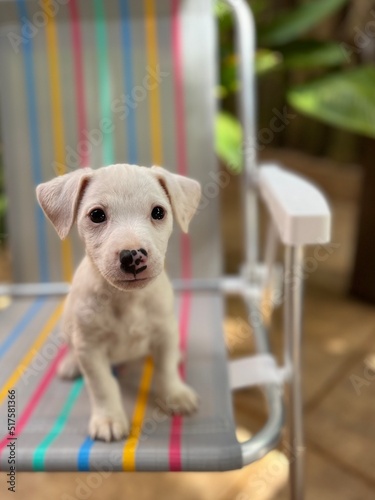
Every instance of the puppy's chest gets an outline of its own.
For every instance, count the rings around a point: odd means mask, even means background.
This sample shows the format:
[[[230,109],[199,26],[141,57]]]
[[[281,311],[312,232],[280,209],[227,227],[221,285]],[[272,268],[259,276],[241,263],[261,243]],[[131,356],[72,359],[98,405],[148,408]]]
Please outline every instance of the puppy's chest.
[[[132,308],[130,304],[124,306],[124,304],[114,303],[109,306],[103,318],[98,318],[98,326],[97,333],[99,341],[106,350],[112,363],[116,363],[136,359],[149,353],[150,347],[150,336],[151,328],[144,308],[134,305]]]

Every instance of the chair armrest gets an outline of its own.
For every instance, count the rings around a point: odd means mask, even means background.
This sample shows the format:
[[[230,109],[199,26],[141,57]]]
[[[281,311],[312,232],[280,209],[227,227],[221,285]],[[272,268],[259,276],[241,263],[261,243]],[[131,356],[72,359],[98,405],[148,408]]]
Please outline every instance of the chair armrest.
[[[261,196],[269,210],[282,242],[286,245],[295,246],[300,246],[314,244],[324,244],[330,242],[331,226],[331,213],[327,201],[319,190],[307,180],[274,164],[265,164],[260,167],[259,174],[259,188]]]

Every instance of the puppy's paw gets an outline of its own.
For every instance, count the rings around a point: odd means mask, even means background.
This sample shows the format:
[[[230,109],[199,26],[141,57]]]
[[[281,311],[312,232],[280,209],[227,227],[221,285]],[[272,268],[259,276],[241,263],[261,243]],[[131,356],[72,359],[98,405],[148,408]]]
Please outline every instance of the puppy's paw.
[[[89,424],[89,434],[92,439],[102,440],[107,442],[120,440],[129,434],[129,425],[125,414],[113,416],[97,414],[92,414]]]
[[[77,362],[71,352],[68,352],[60,362],[57,369],[57,373],[60,378],[67,380],[72,380],[80,376],[81,373]]]
[[[177,385],[169,389],[167,393],[162,397],[162,401],[160,401],[160,405],[167,413],[185,415],[189,415],[193,413],[198,409],[199,403],[199,398],[196,392],[192,388],[182,382]]]

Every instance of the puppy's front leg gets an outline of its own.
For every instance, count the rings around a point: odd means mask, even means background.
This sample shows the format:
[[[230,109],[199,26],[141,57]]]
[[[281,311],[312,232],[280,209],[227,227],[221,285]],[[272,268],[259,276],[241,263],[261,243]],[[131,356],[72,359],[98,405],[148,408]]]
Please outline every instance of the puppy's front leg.
[[[124,437],[129,433],[129,424],[122,405],[121,396],[119,386],[116,380],[112,374],[109,362],[105,354],[100,351],[90,352],[81,352],[77,351],[77,358],[86,382],[90,398],[91,406],[91,416],[89,424],[89,433],[92,439],[100,439],[108,442],[114,440],[119,440]]]
[[[199,398],[195,391],[190,387],[181,379],[178,367],[180,362],[180,353],[178,345],[178,333],[177,326],[169,327],[167,334],[159,336],[158,341],[153,347],[153,354],[155,369],[155,386],[160,405],[164,409],[173,414],[190,414],[197,410]]]

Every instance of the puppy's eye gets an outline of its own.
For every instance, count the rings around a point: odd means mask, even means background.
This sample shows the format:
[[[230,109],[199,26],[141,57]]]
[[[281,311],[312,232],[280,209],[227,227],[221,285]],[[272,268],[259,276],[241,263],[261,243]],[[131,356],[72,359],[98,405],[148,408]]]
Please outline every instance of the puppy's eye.
[[[165,214],[165,210],[161,207],[159,206],[155,206],[157,207],[154,207],[151,214],[152,218],[156,220],[160,220],[164,218]]]
[[[106,220],[106,216],[105,212],[101,209],[95,209],[90,212],[89,216],[92,222],[93,222],[98,224],[103,222]]]

